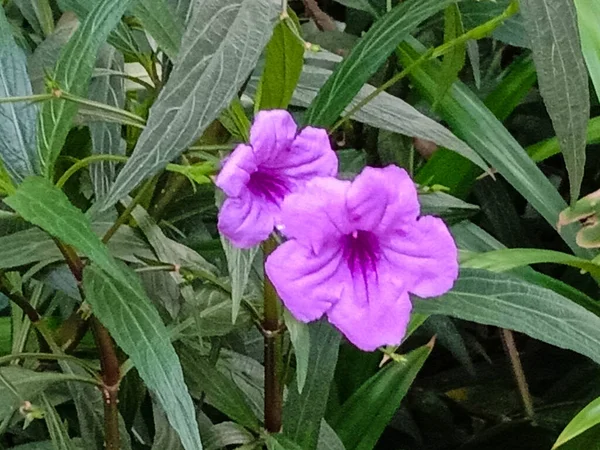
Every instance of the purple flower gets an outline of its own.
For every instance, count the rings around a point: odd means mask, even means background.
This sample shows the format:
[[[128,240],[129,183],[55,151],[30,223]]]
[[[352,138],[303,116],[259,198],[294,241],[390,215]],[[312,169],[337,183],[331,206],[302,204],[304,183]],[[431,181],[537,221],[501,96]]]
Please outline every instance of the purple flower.
[[[272,253],[266,262],[266,271],[286,306],[297,319],[308,323],[324,315],[358,348],[369,351],[383,345],[399,344],[405,334],[411,311],[409,293],[422,297],[438,296],[450,290],[458,275],[457,249],[447,227],[441,219],[430,216],[419,217],[420,209],[415,186],[406,172],[394,165],[382,169],[366,168],[352,182],[320,177],[312,180],[302,190],[287,197],[282,206],[283,232],[289,239]]]
[[[285,198],[315,176],[336,176],[338,166],[337,156],[331,147],[326,130],[308,127],[297,133],[297,127],[291,115],[286,110],[271,110],[258,112],[251,129],[249,145],[242,144],[237,147],[225,162],[221,171],[216,180],[217,186],[223,190],[228,197],[223,204],[219,213],[218,226],[220,232],[232,241],[234,245],[244,248],[251,247],[266,239],[280,222],[280,205]]]

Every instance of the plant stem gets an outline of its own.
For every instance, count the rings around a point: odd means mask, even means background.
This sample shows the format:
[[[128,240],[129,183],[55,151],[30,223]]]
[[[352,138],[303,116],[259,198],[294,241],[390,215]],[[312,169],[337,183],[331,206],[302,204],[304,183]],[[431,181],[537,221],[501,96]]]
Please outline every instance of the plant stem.
[[[108,450],[120,450],[119,418],[118,405],[118,396],[120,377],[119,363],[114,344],[108,331],[94,316],[91,320],[94,337],[99,350],[103,384],[102,388],[102,392],[104,407],[104,422],[105,448]]]
[[[106,450],[120,450],[119,418],[118,405],[118,394],[120,378],[119,362],[117,357],[116,348],[108,331],[93,315],[90,320],[94,337],[99,353],[101,367],[102,383],[101,388],[104,406],[104,426],[105,446]],[[57,245],[64,257],[77,283],[82,301],[85,301],[85,294],[83,290],[82,283],[84,264],[72,247],[56,239]]]
[[[61,188],[63,187],[73,174],[74,174],[79,170],[86,167],[90,164],[94,162],[110,161],[117,162],[127,162],[128,158],[127,156],[106,154],[100,154],[96,155],[92,155],[84,158],[78,161],[71,166],[67,169],[56,183],[56,187]]]
[[[515,343],[512,331],[505,329],[501,329],[503,344],[504,342],[505,349],[509,357],[515,378],[523,404],[527,418],[532,420],[534,417],[534,412],[533,401],[529,390],[528,385],[518,352]]]
[[[36,310],[24,296],[17,292],[12,292],[8,287],[7,281],[5,275],[1,273],[0,278],[0,292],[4,295],[24,312],[32,323],[35,325],[41,321],[41,317],[37,310]]]
[[[277,294],[274,287],[265,272],[264,281],[264,315],[263,324],[264,346],[264,389],[265,393],[264,402],[264,420],[266,431],[273,433],[278,433],[282,425],[282,392],[280,388],[280,381],[278,376],[277,343],[276,341],[280,330],[279,311],[279,304]],[[274,251],[277,245],[273,238],[270,238],[262,244],[265,262],[269,254]]]
[[[140,189],[139,191],[120,216],[119,216],[117,220],[105,234],[102,239],[103,243],[107,243],[121,226],[127,221],[131,213],[141,200],[150,186],[152,185],[152,179],[149,179]]]

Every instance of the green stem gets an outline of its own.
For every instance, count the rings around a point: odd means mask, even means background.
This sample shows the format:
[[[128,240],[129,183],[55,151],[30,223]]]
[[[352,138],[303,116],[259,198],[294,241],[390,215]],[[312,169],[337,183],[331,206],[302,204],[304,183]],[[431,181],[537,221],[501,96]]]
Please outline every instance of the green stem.
[[[23,96],[19,96],[0,98],[0,104],[5,103],[28,102],[36,102],[50,100],[55,97],[53,94],[36,94],[38,95]]]
[[[55,353],[26,352],[22,353],[16,353],[0,357],[0,365],[4,365],[12,361],[22,359],[52,360],[50,361],[58,360],[68,360],[77,364],[90,373],[95,375],[96,368],[95,368],[81,359],[70,355]]]
[[[92,155],[84,158],[78,161],[71,166],[67,169],[56,183],[56,187],[62,188],[70,178],[74,174],[81,169],[86,167],[92,163],[97,162],[109,161],[125,163],[129,159],[127,156],[106,154],[99,154],[97,155]]]
[[[60,95],[54,95],[54,97],[66,100],[77,104],[81,106],[85,106],[110,113],[123,119],[127,124],[141,128],[145,128],[145,120],[141,117],[128,111],[99,102],[93,101],[64,92],[61,91]]]
[[[137,206],[153,183],[153,179],[149,179],[139,190],[139,191],[123,212],[118,218],[117,220],[105,234],[102,240],[105,245],[112,237],[120,227],[122,225],[128,220],[131,213],[136,206]]]
[[[264,345],[264,389],[265,393],[264,402],[264,421],[266,430],[271,433],[277,433],[281,430],[282,424],[282,392],[278,375],[278,365],[277,338],[280,330],[279,307],[279,303],[276,291],[265,272],[264,281],[264,316],[263,323]],[[273,238],[270,238],[263,243],[263,250],[265,262],[270,253],[275,250],[277,243]]]
[[[513,0],[502,14],[477,27],[470,30],[460,36],[441,45],[433,49],[428,50],[409,66],[376,89],[370,94],[350,109],[350,111],[337,121],[330,130],[330,134],[350,119],[357,112],[381,93],[408,75],[415,69],[430,60],[442,56],[456,47],[459,46],[472,39],[480,39],[488,35],[498,27],[506,20],[518,12],[518,2]]]

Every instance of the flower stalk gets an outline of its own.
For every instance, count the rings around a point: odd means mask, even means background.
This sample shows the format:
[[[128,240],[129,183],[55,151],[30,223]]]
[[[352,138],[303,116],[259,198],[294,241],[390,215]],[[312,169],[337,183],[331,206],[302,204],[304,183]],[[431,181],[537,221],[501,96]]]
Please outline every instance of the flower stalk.
[[[264,283],[264,315],[263,324],[264,346],[264,389],[265,393],[264,402],[264,421],[266,430],[271,433],[276,433],[281,430],[282,422],[282,393],[278,371],[279,366],[278,362],[277,339],[280,331],[279,304],[277,294],[273,285],[265,272]],[[263,243],[264,261],[274,251],[277,246],[276,241],[271,237]]]

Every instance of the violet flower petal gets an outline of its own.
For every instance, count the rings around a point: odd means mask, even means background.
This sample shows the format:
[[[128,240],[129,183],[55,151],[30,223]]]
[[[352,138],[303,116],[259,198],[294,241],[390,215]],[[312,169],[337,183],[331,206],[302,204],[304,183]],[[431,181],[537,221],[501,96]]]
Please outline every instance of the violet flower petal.
[[[406,171],[395,166],[391,165],[382,169],[367,167],[354,179],[347,195],[347,206],[349,213],[359,229],[368,230],[378,234],[384,234],[391,233],[396,228],[404,223],[413,221],[418,217],[420,210],[416,188]]]
[[[424,298],[438,296],[450,290],[458,276],[458,252],[454,241],[447,227],[441,219],[431,216],[424,216],[417,220],[413,225],[406,228],[404,233],[390,236],[381,242],[382,250],[385,259],[397,269],[397,276],[405,282],[409,292]]]
[[[236,246],[240,248],[249,248],[254,246],[268,238],[273,229],[275,220],[279,212],[276,206],[247,194],[240,197],[226,199],[220,209],[218,220],[218,228],[221,234],[225,236]]]
[[[250,146],[243,144],[239,144],[234,150],[224,163],[222,168],[214,183],[230,197],[238,197],[250,180],[251,175],[257,170],[254,153]]]
[[[281,160],[283,154],[289,149],[296,136],[297,131],[297,127],[291,114],[285,110],[265,110],[257,113],[253,122],[250,133],[250,145],[254,152],[258,166],[268,163]]]
[[[277,288],[277,292],[283,300],[285,305],[297,319],[306,322],[319,319],[342,294],[343,287],[348,278],[347,270],[342,263],[342,256],[333,245],[316,255],[308,248],[291,239],[279,246],[268,258],[265,267],[268,277]]]

